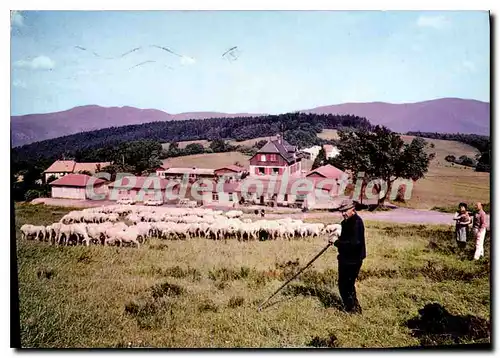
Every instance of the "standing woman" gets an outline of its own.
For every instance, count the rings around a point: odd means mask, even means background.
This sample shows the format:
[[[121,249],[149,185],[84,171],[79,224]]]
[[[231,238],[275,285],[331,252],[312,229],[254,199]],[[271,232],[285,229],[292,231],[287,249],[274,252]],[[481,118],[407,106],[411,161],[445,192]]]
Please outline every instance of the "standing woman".
[[[466,244],[467,237],[468,227],[472,222],[472,220],[467,211],[467,203],[460,203],[458,212],[456,212],[453,218],[456,222],[456,237],[457,243],[460,248],[465,248]]]

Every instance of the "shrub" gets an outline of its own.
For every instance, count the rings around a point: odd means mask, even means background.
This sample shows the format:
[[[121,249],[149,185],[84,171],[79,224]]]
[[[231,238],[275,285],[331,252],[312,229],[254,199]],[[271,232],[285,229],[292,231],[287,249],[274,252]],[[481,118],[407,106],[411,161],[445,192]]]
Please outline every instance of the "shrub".
[[[216,281],[220,280],[221,281],[225,281],[238,280],[242,279],[247,278],[250,273],[250,269],[246,267],[242,267],[238,270],[230,269],[225,267],[218,269],[214,270],[210,270],[208,274],[209,279]]]
[[[198,310],[201,312],[211,311],[214,312],[218,312],[218,308],[216,304],[211,300],[209,299],[204,299],[198,306]]]
[[[312,347],[320,348],[324,347],[325,348],[334,348],[338,347],[338,343],[337,338],[333,333],[330,333],[328,338],[321,338],[318,336],[316,336],[306,345]]]
[[[453,163],[456,161],[456,157],[452,155],[447,155],[445,158],[446,161]]]
[[[37,270],[37,277],[40,279],[44,279],[42,278],[48,279],[52,279],[56,274],[55,270],[50,268],[48,269],[44,268]]]
[[[175,284],[172,284],[168,282],[163,282],[165,283],[154,285],[152,288],[152,295],[154,299],[159,298],[165,296],[178,296],[184,294],[185,290],[180,286]]]
[[[235,308],[243,305],[244,301],[244,298],[240,296],[234,296],[236,297],[231,297],[228,304],[228,307],[233,308]]]
[[[42,192],[38,190],[33,189],[29,189],[25,194],[24,197],[26,201],[31,201],[42,196]]]
[[[201,280],[201,274],[197,269],[191,268],[183,269],[179,266],[173,266],[175,267],[168,268],[163,271],[166,276],[170,276],[176,278],[183,278],[190,277],[192,280],[197,281]]]

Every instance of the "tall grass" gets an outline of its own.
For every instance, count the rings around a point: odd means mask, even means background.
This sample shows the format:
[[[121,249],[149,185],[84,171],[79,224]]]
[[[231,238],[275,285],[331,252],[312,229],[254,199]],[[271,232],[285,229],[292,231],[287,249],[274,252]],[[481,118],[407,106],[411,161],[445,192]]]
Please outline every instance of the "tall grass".
[[[363,315],[350,315],[342,311],[337,286],[336,251],[332,247],[259,313],[256,307],[324,246],[325,238],[286,241],[242,242],[232,240],[218,242],[204,239],[185,241],[170,241],[159,251],[160,240],[153,240],[139,249],[95,246],[59,247],[33,241],[21,241],[18,232],[16,241],[18,262],[21,338],[23,347],[396,347],[423,344],[405,324],[428,303],[440,303],[453,315],[471,315],[490,320],[489,235],[486,240],[486,259],[476,262],[470,260],[473,252],[472,242],[464,252],[456,251],[452,229],[443,226],[401,225],[366,222],[367,258],[363,264],[357,285],[358,297],[363,309]],[[19,204],[16,208],[16,228],[25,223],[47,224],[60,219],[69,209]],[[465,342],[477,341],[472,334],[464,338]]]

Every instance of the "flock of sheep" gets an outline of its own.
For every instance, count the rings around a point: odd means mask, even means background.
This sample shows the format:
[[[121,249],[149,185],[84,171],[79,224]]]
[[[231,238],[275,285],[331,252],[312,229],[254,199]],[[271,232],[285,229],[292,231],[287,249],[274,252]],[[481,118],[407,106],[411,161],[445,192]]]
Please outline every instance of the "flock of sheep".
[[[113,205],[68,212],[59,222],[46,226],[23,225],[21,229],[22,239],[36,239],[54,244],[67,245],[73,244],[132,245],[139,246],[150,238],[171,239],[187,239],[198,237],[216,240],[234,238],[239,240],[284,239],[303,238],[309,236],[318,236],[322,234],[340,234],[340,224],[326,225],[319,223],[306,223],[288,218],[276,220],[261,220],[241,219],[242,211],[234,210],[225,212],[198,208],[177,208]]]

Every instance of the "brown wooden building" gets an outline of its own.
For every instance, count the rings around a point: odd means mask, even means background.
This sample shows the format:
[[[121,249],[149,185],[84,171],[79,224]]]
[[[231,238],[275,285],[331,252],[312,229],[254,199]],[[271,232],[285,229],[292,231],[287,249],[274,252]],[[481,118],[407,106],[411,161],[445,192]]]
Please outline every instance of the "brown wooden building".
[[[301,156],[297,156],[298,152],[297,147],[291,145],[278,135],[277,139],[271,140],[267,143],[250,159],[249,174],[251,176],[261,176],[282,175],[288,172],[289,175],[300,175],[302,167]]]

